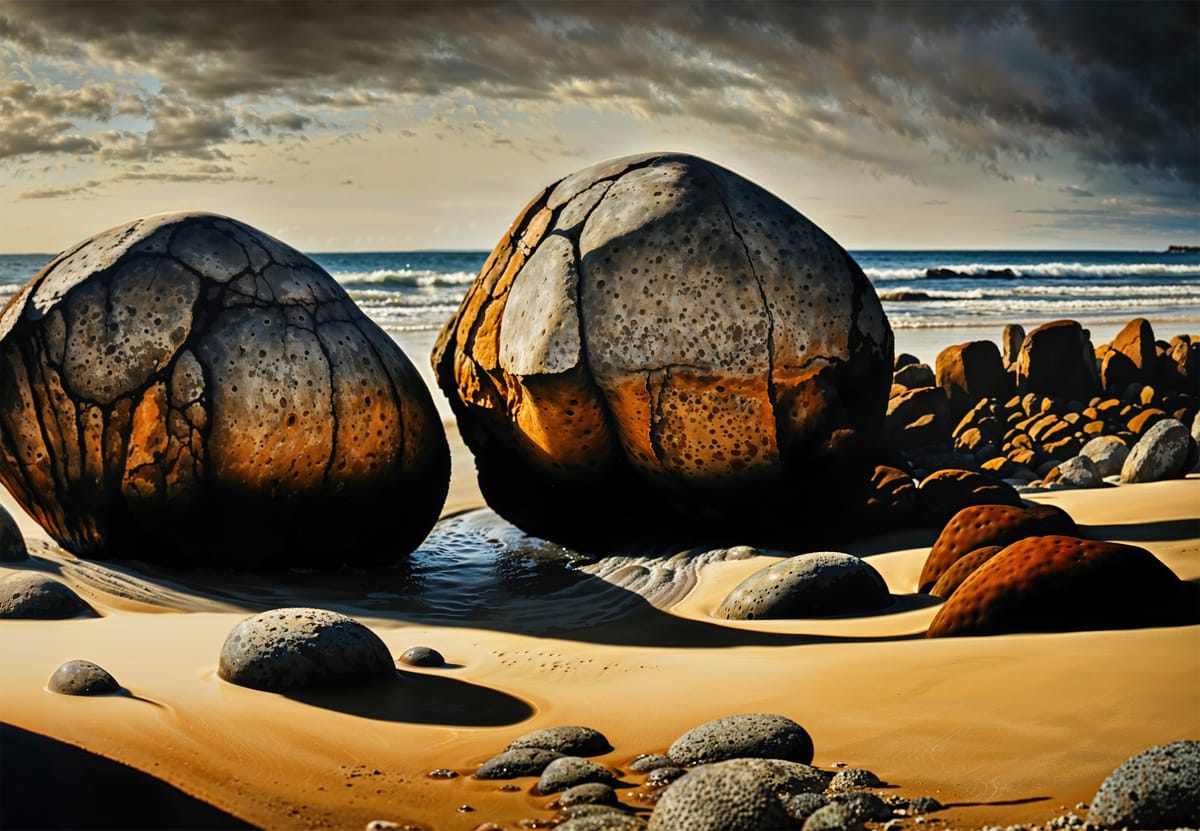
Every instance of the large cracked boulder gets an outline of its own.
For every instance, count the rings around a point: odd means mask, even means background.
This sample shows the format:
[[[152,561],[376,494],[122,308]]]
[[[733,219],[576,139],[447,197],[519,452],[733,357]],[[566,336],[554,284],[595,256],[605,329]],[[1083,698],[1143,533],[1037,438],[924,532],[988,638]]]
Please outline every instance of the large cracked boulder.
[[[339,285],[314,262],[284,244],[235,220],[202,212],[154,215],[104,232],[60,254],[0,311],[0,481],[61,546],[80,556],[243,567],[393,563],[417,545],[434,525],[448,489],[449,456],[445,436],[427,389],[396,343],[364,315]]]
[[[798,512],[832,523],[849,508],[842,483],[867,490],[891,381],[893,341],[878,298],[862,271],[836,242],[791,207],[756,185],[713,163],[683,154],[628,157],[589,167],[543,189],[512,223],[436,342],[433,366],[477,464],[480,487],[491,507],[527,531],[556,539],[601,542],[651,529],[780,531],[794,532]]]

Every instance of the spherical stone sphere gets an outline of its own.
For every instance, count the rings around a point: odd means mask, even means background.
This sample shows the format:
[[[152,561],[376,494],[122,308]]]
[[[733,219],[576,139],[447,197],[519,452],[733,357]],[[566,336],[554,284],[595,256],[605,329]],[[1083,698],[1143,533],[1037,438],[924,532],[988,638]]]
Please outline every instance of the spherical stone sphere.
[[[64,252],[28,283],[0,312],[0,481],[61,546],[80,556],[241,567],[393,563],[418,545],[435,522],[448,489],[449,457],[446,439],[428,390],[403,352],[318,264],[279,241],[235,220],[203,212],[153,215],[106,231]]]
[[[517,217],[490,257],[435,344],[433,366],[476,461],[481,489],[492,508],[527,531],[555,538],[594,541],[669,528],[775,531],[786,525],[793,534],[798,515],[830,519],[850,506],[843,482],[866,483],[873,468],[859,464],[877,451],[892,374],[893,337],[879,300],[860,268],[837,243],[793,208],[752,182],[706,160],[680,153],[614,159],[580,171],[544,188]]]

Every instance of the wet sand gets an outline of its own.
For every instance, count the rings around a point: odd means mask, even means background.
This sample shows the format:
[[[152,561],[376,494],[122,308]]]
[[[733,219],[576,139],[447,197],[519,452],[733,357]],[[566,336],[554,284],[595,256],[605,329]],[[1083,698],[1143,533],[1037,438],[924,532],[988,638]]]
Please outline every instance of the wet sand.
[[[913,591],[934,531],[905,531],[848,543],[843,549],[868,558],[888,581],[894,604],[870,616],[824,620],[730,622],[710,615],[728,590],[779,553],[739,559],[695,551],[601,560],[531,541],[482,509],[469,455],[451,429],[454,470],[444,521],[405,566],[369,571],[243,575],[198,570],[178,573],[131,563],[88,563],[61,552],[3,491],[0,500],[17,517],[34,559],[18,566],[57,573],[95,607],[100,616],[63,621],[4,621],[0,721],[123,762],[256,827],[361,829],[374,818],[448,831],[553,816],[525,778],[516,793],[468,774],[522,733],[559,724],[584,724],[604,732],[615,749],[596,760],[620,768],[641,752],[661,752],[685,730],[716,717],[739,712],[776,712],[797,720],[812,735],[819,767],[841,762],[875,771],[900,796],[931,795],[951,808],[935,816],[956,828],[1043,822],[1091,799],[1104,777],[1125,758],[1155,744],[1200,735],[1200,627],[924,640],[921,636],[937,607]],[[391,682],[345,694],[280,695],[239,688],[215,676],[220,645],[235,623],[257,611],[291,605],[316,605],[352,615],[376,631],[395,655],[418,643],[438,649],[449,662],[443,668],[406,668]],[[1064,507],[1090,535],[1146,546],[1184,579],[1200,581],[1200,477],[1187,480],[1035,495],[1035,500]],[[125,687],[125,694],[83,699],[47,692],[45,682],[61,663],[77,657],[100,663]],[[53,779],[37,797],[68,801],[90,798],[66,779]],[[134,815],[140,790],[135,788],[106,807]],[[426,776],[438,767],[464,774],[448,781]],[[5,742],[3,754],[33,752]],[[628,775],[622,799],[642,778]]]

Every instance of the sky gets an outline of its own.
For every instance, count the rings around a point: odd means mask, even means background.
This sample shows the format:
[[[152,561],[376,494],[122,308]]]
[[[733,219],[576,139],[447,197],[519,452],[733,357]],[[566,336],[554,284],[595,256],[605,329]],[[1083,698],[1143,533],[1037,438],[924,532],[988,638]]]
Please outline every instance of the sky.
[[[671,151],[697,154],[751,179],[786,200],[850,250],[946,248],[1162,249],[1171,244],[1200,244],[1200,2],[935,3],[375,2],[0,2],[0,253],[54,253],[106,228],[149,214],[187,208],[234,216],[304,251],[488,250],[541,187],[592,163],[633,153]]]

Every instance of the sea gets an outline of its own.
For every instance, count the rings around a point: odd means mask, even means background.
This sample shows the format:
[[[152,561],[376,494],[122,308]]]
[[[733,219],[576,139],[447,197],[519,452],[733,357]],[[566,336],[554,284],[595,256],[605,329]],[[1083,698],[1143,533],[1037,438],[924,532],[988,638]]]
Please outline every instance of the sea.
[[[1091,329],[1096,344],[1108,338],[1133,317],[1148,318],[1160,339],[1183,333],[1200,333],[1200,254],[1139,251],[993,250],[864,250],[850,252],[873,284],[896,335],[898,351],[912,351],[930,362],[929,348],[970,339],[999,339],[1005,324],[1018,323],[1027,329],[1055,319],[1073,318]],[[369,316],[402,343],[429,339],[452,314],[488,256],[486,251],[403,251],[363,253],[313,253],[309,255],[334,277]],[[0,306],[54,257],[49,254],[0,255]]]

